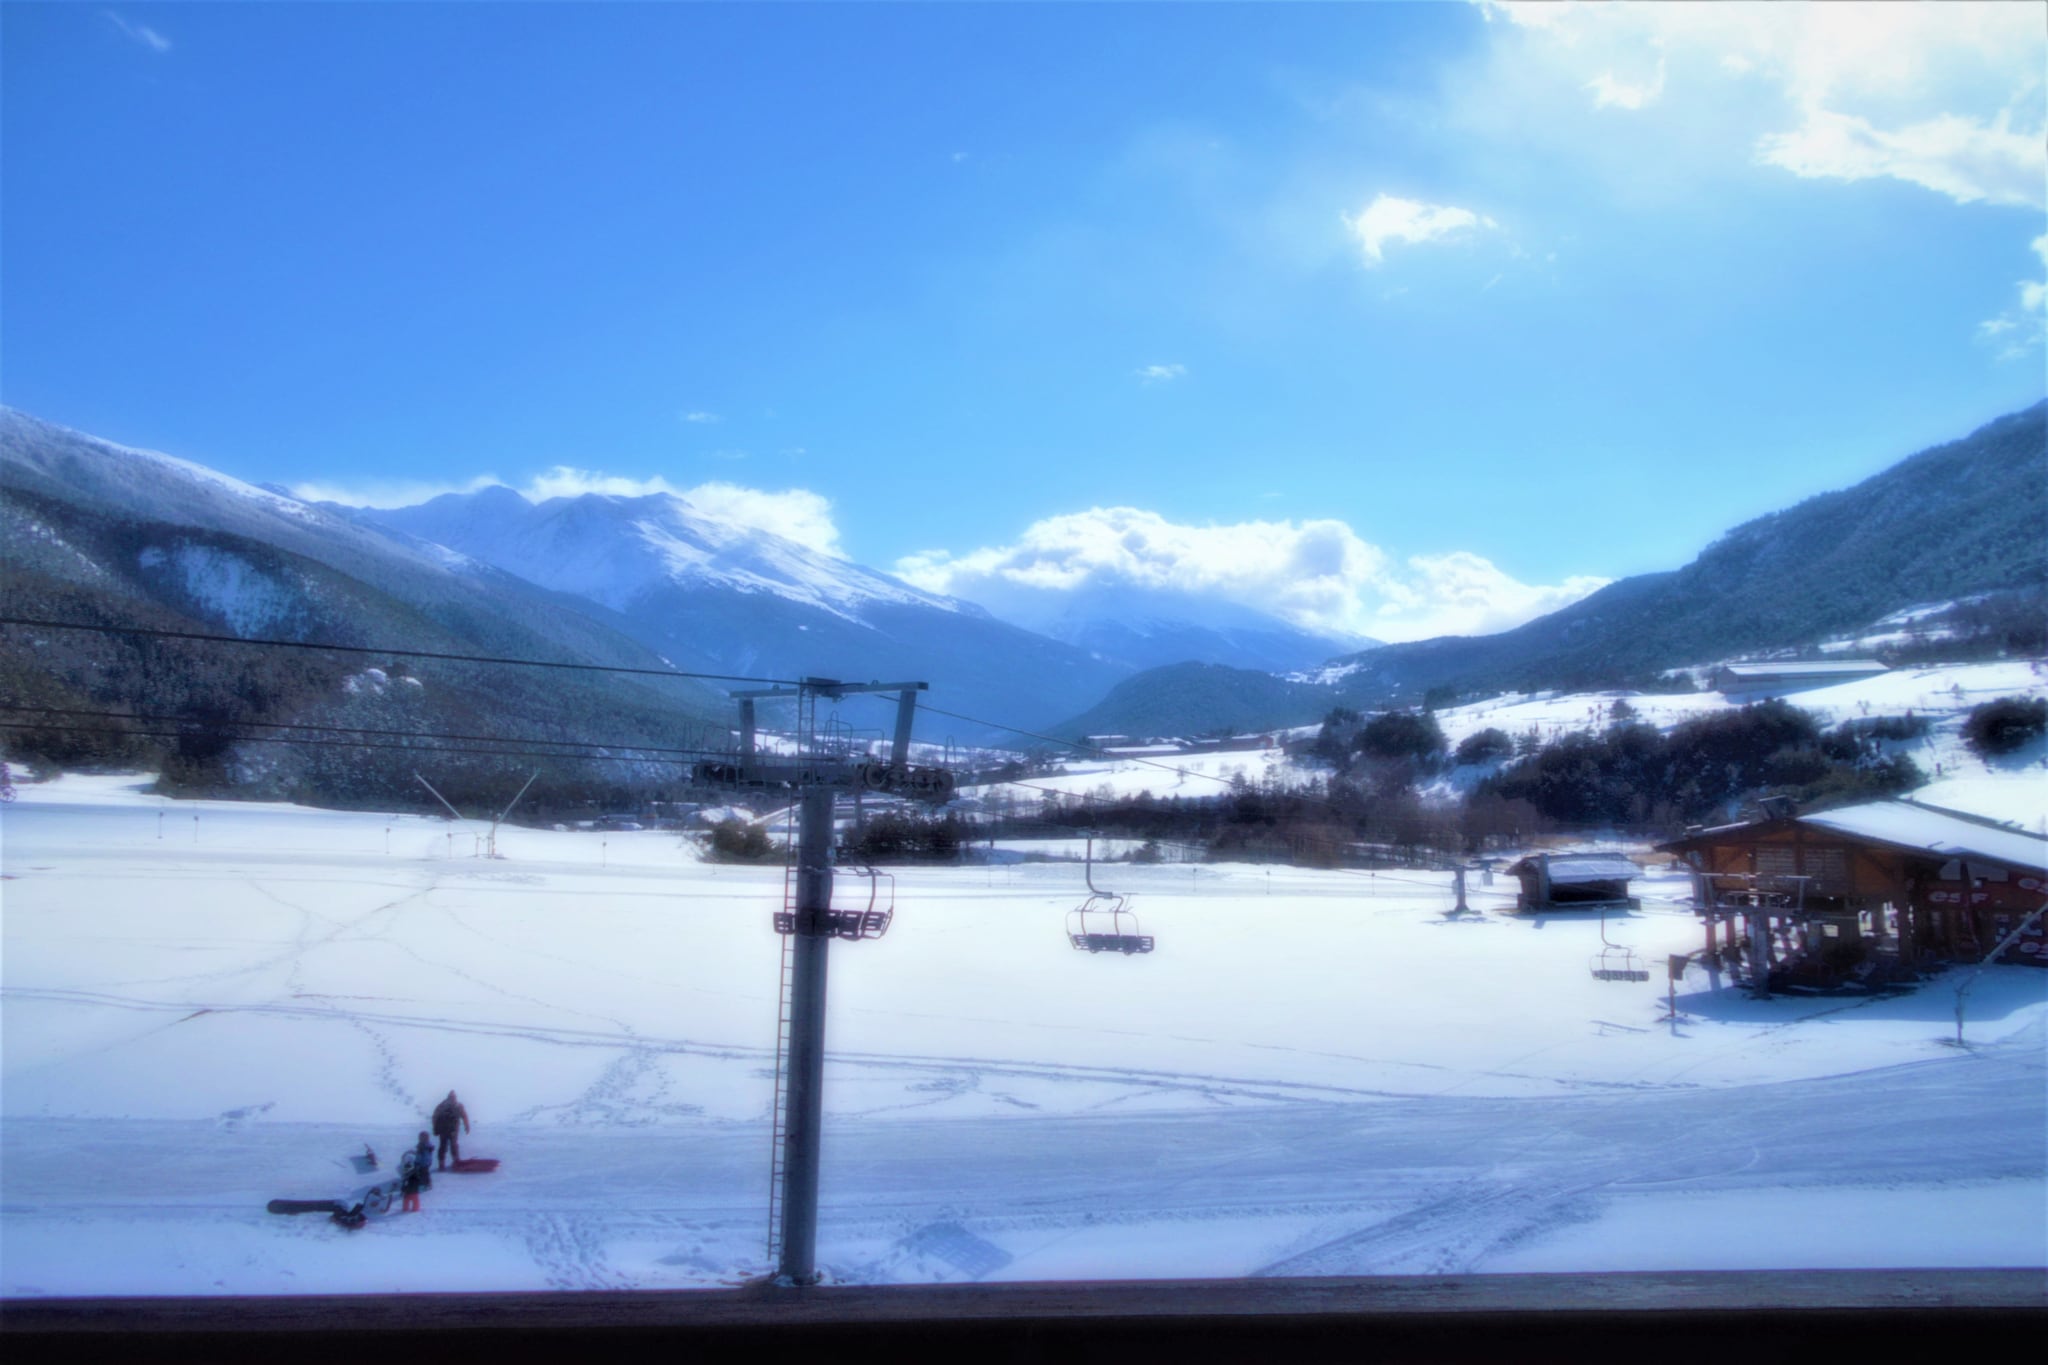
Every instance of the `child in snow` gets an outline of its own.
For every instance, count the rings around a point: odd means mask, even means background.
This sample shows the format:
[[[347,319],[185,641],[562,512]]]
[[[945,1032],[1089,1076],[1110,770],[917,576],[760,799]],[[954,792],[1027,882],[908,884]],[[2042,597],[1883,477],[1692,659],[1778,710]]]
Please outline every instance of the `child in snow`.
[[[420,1172],[422,1189],[432,1188],[431,1176],[434,1157],[434,1145],[429,1133],[423,1131],[418,1134],[418,1139],[412,1154],[415,1166]]]
[[[402,1183],[402,1212],[421,1212],[420,1191],[431,1186],[431,1167],[434,1149],[429,1134],[423,1131],[418,1134],[417,1146],[401,1157]]]

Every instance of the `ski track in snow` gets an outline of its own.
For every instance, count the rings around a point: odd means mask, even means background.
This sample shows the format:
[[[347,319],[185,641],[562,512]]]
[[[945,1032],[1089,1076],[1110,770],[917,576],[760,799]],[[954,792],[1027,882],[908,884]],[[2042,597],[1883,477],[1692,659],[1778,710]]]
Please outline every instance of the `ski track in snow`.
[[[1290,872],[1279,895],[1255,872],[1206,866],[1182,894],[1170,869],[1144,886],[1163,947],[1155,962],[1098,961],[1040,952],[1069,902],[1063,874],[923,873],[892,937],[836,958],[819,1256],[837,1280],[1385,1273],[1684,1266],[1686,1230],[1713,1210],[1778,1232],[1749,1253],[1769,1265],[1787,1203],[1827,1201],[1808,1264],[1852,1263],[1874,1245],[1926,1264],[2048,1264],[2044,974],[2001,967],[1973,999],[1972,1046],[1948,1049],[1950,985],[1931,981],[1915,996],[1752,1003],[1688,979],[1679,1021],[1662,1020],[1663,988],[1586,988],[1587,922],[1485,915],[1446,937],[1434,883]],[[39,846],[37,817],[7,812],[8,911],[0,999],[8,1027],[0,1148],[0,1294],[651,1287],[728,1284],[764,1270],[774,940],[759,923],[773,879],[676,863],[672,840],[614,843],[661,865],[582,866],[573,837],[537,835],[559,860],[504,866],[326,851],[298,854],[251,815],[208,807],[205,844],[173,846],[122,810],[55,825],[76,841]],[[259,1212],[269,1197],[328,1197],[355,1183],[345,1153],[393,1146],[451,1072],[480,1122],[464,1148],[507,1159],[497,1175],[438,1180],[422,1217],[383,1217],[361,1232]],[[1697,942],[1689,914],[1653,905],[1607,926],[1650,953]],[[138,966],[189,948],[209,955],[200,970],[152,975]],[[113,1087],[169,1072],[174,1084],[135,1098]],[[992,1249],[992,1271],[946,1260],[962,1246]],[[1415,953],[1409,970],[1376,973],[1373,955]],[[468,1078],[517,1100],[481,1109]],[[356,816],[309,820],[314,845]],[[1904,1200],[1928,1226],[1886,1219]]]

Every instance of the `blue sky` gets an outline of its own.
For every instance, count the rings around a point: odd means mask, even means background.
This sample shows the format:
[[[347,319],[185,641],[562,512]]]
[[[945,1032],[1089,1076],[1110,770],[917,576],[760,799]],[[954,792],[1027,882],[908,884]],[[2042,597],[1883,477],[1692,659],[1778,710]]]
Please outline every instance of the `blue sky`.
[[[1677,566],[1734,523],[1861,476],[2044,396],[2044,26],[2039,6],[979,5],[7,5],[0,9],[0,400],[46,419],[312,493],[389,502],[493,479],[533,491],[665,489],[970,598],[1123,581],[1217,595],[1382,638],[1505,627],[1620,575]]]

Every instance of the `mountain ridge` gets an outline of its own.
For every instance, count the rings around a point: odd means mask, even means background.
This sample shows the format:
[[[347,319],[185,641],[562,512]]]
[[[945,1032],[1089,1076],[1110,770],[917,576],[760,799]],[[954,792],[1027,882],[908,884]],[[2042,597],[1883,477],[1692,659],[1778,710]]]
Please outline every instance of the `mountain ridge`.
[[[1507,632],[1477,637],[1449,636],[1389,645],[1331,659],[1320,672],[1328,704],[1363,707],[1418,701],[1432,688],[1497,691],[1614,686],[1745,652],[1805,646],[1907,607],[1997,590],[2042,590],[2048,579],[2048,405],[2048,400],[1984,423],[1964,437],[1916,452],[1848,488],[1825,492],[1731,528],[1683,567],[1620,579],[1574,603]],[[1057,727],[1066,736],[1113,718],[1143,733],[1188,734],[1215,711],[1207,700],[1190,709],[1188,675],[1155,669],[1119,684],[1115,711],[1079,713]],[[1203,694],[1258,695],[1263,683],[1228,684],[1211,675]],[[1246,728],[1285,723],[1277,710]]]

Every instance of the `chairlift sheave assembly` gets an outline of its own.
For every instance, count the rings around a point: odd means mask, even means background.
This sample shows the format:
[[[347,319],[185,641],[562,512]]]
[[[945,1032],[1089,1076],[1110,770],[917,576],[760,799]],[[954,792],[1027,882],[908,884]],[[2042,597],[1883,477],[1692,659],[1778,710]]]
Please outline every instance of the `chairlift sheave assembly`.
[[[1130,955],[1153,952],[1155,945],[1153,937],[1142,933],[1138,919],[1128,908],[1129,898],[1095,887],[1092,878],[1092,839],[1090,835],[1087,846],[1084,876],[1090,894],[1067,915],[1067,933],[1070,944],[1074,949],[1091,953],[1114,952]]]

